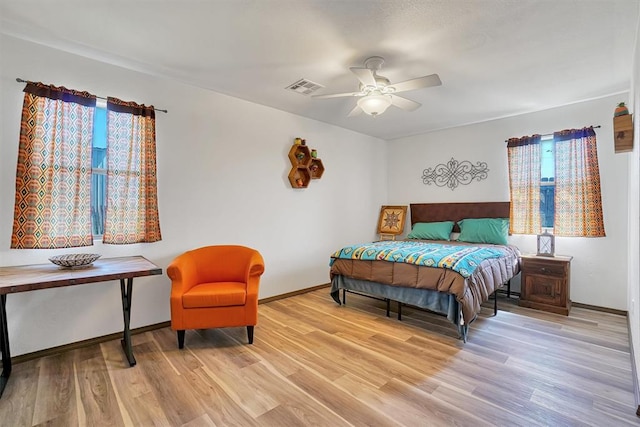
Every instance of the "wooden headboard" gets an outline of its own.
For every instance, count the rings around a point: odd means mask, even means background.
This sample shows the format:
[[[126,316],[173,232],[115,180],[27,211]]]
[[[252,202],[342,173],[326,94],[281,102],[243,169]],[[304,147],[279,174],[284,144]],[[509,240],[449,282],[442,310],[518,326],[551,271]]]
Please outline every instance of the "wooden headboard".
[[[457,222],[466,218],[509,218],[510,214],[510,202],[481,202],[475,203],[428,203],[410,204],[411,214],[411,222],[412,226],[418,222],[426,222],[455,221],[453,232],[460,232]]]

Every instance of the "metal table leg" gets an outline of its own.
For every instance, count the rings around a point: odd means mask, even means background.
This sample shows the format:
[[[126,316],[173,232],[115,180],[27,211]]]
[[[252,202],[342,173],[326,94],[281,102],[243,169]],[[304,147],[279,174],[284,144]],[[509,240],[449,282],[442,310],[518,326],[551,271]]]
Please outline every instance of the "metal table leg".
[[[124,324],[123,338],[121,341],[122,346],[131,367],[136,365],[136,361],[133,354],[131,342],[130,323],[130,315],[132,295],[132,286],[133,278],[127,278],[126,289],[125,286],[125,279],[120,279]]]
[[[0,347],[2,358],[2,365],[3,369],[0,375],[0,397],[1,397],[9,378],[11,371],[11,359],[9,345],[8,329],[6,311],[6,294],[2,294],[0,297]]]

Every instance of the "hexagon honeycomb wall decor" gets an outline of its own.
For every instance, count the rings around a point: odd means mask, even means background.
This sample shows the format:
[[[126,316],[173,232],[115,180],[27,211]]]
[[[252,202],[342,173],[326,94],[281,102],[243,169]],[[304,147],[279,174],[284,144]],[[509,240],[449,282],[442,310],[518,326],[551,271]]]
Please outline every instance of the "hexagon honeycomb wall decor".
[[[291,163],[292,167],[288,175],[289,182],[293,188],[304,188],[308,187],[309,183],[312,179],[321,179],[325,169],[321,159],[317,158],[317,150],[310,150],[308,146],[296,142],[305,141],[297,137],[295,142],[289,151],[288,156]]]

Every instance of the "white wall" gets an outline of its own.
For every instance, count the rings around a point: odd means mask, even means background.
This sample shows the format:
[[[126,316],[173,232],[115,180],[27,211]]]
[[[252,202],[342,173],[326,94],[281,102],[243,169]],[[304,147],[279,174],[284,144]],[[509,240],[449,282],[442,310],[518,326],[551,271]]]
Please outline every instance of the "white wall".
[[[47,258],[55,254],[94,251],[105,256],[143,255],[164,269],[178,253],[199,246],[213,244],[243,244],[259,249],[265,258],[266,270],[261,282],[260,297],[264,298],[329,282],[328,255],[346,243],[374,239],[379,207],[387,201],[386,148],[385,141],[231,97],[94,61],[6,36],[0,36],[0,112],[0,266],[48,263]],[[101,245],[65,250],[9,250],[12,226],[17,152],[24,85],[15,82],[16,77],[88,91],[100,96],[112,96],[169,109],[168,114],[157,113],[157,146],[159,207],[163,240],[157,243],[122,246]],[[7,301],[8,322],[12,356],[120,331],[123,327],[118,282],[112,282],[8,295]],[[134,280],[132,328],[169,320],[169,279],[164,275]],[[317,149],[325,167],[322,179],[312,181],[307,189],[292,189],[287,178],[290,167],[287,153],[296,136],[306,138],[310,146]]]
[[[539,133],[544,134],[567,128],[579,128],[591,125],[601,125],[601,129],[596,129],[606,236],[602,238],[556,238],[556,253],[574,256],[571,269],[571,299],[576,302],[623,310],[627,310],[627,204],[628,154],[614,154],[612,121],[613,111],[618,102],[627,100],[627,93],[549,110],[394,140],[389,143],[389,184],[388,191],[390,204],[405,204],[422,202],[509,201],[509,193],[506,139]],[[460,186],[453,191],[445,187],[423,184],[421,177],[424,169],[446,162],[453,157],[457,160],[486,161],[490,171],[486,180]],[[526,253],[536,252],[536,236],[514,235],[508,240]],[[513,285],[518,288],[520,280],[514,280]]]
[[[637,26],[632,78],[632,88],[628,106],[631,113],[636,113],[634,119],[634,149],[629,158],[629,190],[628,194],[629,206],[629,235],[628,258],[629,271],[628,284],[628,311],[630,332],[636,368],[636,382],[640,383],[640,337],[640,147],[640,123],[637,118],[637,112],[640,105],[640,17]]]

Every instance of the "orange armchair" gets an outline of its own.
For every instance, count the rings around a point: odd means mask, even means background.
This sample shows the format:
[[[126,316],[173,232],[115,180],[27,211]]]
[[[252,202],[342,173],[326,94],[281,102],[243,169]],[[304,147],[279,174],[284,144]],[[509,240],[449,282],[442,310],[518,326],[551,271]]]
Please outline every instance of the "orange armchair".
[[[257,323],[258,292],[260,277],[264,271],[264,261],[259,251],[243,246],[224,245],[220,246],[207,246],[186,252],[174,259],[167,269],[167,273],[172,282],[170,302],[171,310],[171,328],[177,331],[178,345],[181,350],[184,346],[185,330],[246,326],[249,344],[253,343],[254,327]]]

